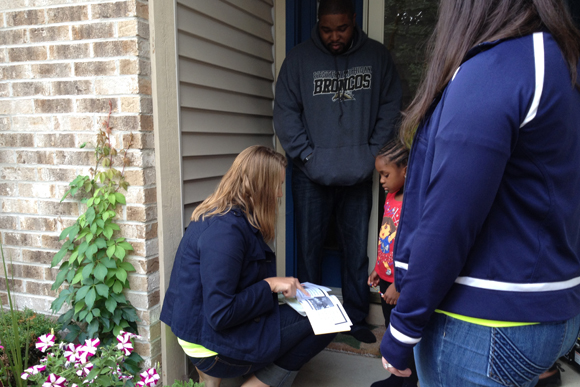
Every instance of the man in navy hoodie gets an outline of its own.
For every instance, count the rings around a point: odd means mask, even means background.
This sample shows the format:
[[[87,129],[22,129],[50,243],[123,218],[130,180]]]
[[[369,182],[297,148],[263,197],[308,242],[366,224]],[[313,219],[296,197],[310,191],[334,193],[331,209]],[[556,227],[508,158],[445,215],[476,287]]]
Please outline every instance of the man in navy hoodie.
[[[351,0],[321,0],[318,12],[319,23],[313,28],[311,38],[292,49],[282,65],[276,87],[274,114],[275,130],[285,150],[293,162],[292,185],[295,212],[298,259],[298,280],[320,283],[322,251],[331,217],[336,217],[337,238],[342,252],[341,269],[344,306],[353,323],[351,334],[360,341],[367,342],[377,341],[365,322],[369,306],[367,239],[369,218],[372,204],[372,175],[376,153],[394,134],[394,127],[400,113],[401,85],[394,64],[386,48],[378,42],[370,39],[355,23],[354,5]]]

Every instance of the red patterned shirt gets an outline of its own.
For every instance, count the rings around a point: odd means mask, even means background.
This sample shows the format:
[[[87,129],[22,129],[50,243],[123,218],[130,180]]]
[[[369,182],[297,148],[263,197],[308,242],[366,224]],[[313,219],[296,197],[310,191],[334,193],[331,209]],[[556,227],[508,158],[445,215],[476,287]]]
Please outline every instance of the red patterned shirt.
[[[378,254],[375,269],[381,279],[390,282],[394,282],[394,274],[393,253],[394,243],[397,227],[399,223],[402,201],[395,200],[396,193],[389,193],[387,195],[384,207],[384,214],[379,234],[378,249]]]

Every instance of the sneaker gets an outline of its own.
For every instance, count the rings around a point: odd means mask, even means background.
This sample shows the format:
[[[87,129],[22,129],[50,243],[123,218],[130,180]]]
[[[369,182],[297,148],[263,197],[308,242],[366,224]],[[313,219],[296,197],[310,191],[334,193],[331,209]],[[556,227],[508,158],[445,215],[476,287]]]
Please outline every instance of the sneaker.
[[[370,386],[373,387],[402,387],[404,382],[406,378],[400,377],[393,375],[392,374],[389,378],[379,381],[375,382]]]
[[[375,343],[377,340],[375,336],[370,329],[365,326],[361,325],[353,325],[350,331],[346,332],[341,332],[344,334],[349,335],[353,337],[357,340],[364,343]]]
[[[556,363],[546,372],[550,372],[557,371],[550,376],[540,379],[536,385],[536,387],[557,387],[562,385],[561,376],[561,371],[564,371],[560,363]]]

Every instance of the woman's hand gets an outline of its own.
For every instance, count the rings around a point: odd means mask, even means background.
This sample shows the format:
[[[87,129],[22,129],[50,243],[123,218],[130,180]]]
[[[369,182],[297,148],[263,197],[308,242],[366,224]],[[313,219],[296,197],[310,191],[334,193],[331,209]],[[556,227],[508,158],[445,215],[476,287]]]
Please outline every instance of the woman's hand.
[[[376,287],[379,283],[379,278],[380,280],[378,273],[373,269],[367,280],[367,284],[372,287]]]
[[[392,374],[401,377],[409,377],[412,373],[412,371],[408,368],[402,371],[395,368],[390,364],[389,364],[387,360],[383,357],[382,359],[383,367]]]
[[[271,277],[264,279],[270,286],[272,292],[278,293],[282,293],[285,297],[292,298],[296,297],[296,289],[301,290],[305,295],[310,296],[307,292],[297,279],[293,277]]]
[[[383,293],[383,298],[387,304],[396,305],[398,299],[400,295],[400,293],[396,291],[395,284],[391,283],[384,294]]]

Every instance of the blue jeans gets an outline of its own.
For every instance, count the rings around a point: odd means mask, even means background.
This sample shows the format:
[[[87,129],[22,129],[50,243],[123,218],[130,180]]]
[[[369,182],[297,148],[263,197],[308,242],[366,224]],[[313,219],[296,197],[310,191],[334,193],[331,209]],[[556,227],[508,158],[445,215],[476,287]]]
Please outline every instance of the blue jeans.
[[[287,305],[281,305],[280,312],[281,346],[278,356],[272,363],[251,363],[238,360],[218,354],[218,355],[206,358],[190,358],[193,364],[201,371],[211,376],[219,378],[232,378],[244,375],[254,374],[259,380],[271,386],[282,386],[286,387],[291,385],[299,369],[328,345],[337,334],[314,335],[309,320],[299,314]]]
[[[313,182],[295,165],[292,171],[292,188],[296,226],[298,279],[303,282],[321,283],[322,271],[323,246],[332,214],[336,215],[337,237],[342,254],[341,271],[343,305],[353,324],[362,324],[368,313],[369,307],[369,289],[367,284],[369,259],[367,253],[368,226],[372,204],[372,180],[351,186],[323,186]]]
[[[429,324],[424,331],[422,339],[414,350],[421,387],[474,386],[482,386],[499,387],[503,386],[532,387],[538,382],[538,375],[550,368],[558,358],[570,350],[578,337],[580,328],[580,315],[564,322],[503,328],[492,328],[469,323],[438,313],[434,313]]]

